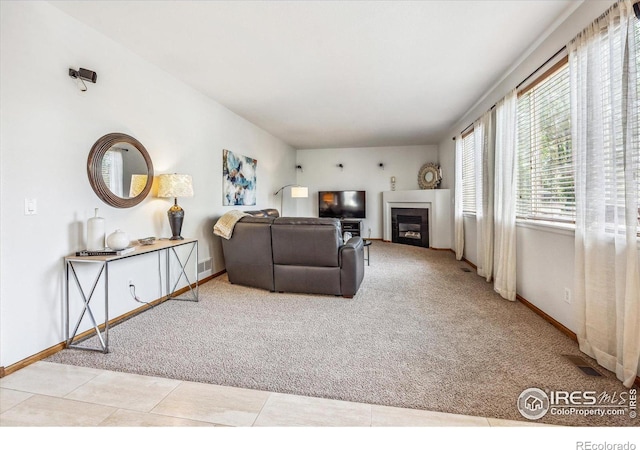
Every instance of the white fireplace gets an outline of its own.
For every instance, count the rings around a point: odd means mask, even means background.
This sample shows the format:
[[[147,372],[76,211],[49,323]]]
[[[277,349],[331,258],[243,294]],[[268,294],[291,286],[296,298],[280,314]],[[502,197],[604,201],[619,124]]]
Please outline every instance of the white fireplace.
[[[426,208],[429,212],[429,246],[436,249],[450,249],[452,245],[451,200],[450,189],[430,189],[428,190],[388,191],[382,193],[383,219],[383,240],[388,241],[392,241],[391,218],[391,208]]]

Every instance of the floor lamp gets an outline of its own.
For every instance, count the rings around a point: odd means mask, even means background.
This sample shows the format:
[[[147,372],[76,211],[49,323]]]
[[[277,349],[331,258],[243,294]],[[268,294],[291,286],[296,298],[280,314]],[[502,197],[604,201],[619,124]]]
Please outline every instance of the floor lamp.
[[[284,189],[291,186],[291,198],[308,198],[308,187],[304,187],[296,184],[290,184],[282,187],[273,194],[276,196],[282,192],[280,214],[284,217],[283,211],[283,207]]]

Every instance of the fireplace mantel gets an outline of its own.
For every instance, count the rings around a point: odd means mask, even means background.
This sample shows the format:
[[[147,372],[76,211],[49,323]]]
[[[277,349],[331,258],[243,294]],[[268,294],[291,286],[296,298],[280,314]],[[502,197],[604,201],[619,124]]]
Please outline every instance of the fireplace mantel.
[[[430,230],[429,241],[431,247],[438,249],[448,249],[452,247],[451,202],[450,189],[430,189],[428,190],[386,191],[382,193],[383,207],[383,240],[387,241],[391,241],[391,208],[429,208],[429,226]]]

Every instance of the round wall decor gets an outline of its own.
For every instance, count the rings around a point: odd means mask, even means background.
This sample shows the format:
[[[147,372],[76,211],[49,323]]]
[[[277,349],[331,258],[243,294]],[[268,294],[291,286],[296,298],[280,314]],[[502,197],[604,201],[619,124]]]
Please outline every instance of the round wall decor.
[[[421,189],[435,189],[438,185],[442,179],[441,174],[440,168],[438,165],[431,163],[425,163],[420,169],[418,176],[418,184]]]
[[[100,138],[93,146],[89,154],[87,162],[87,172],[90,184],[99,198],[109,205],[119,208],[127,208],[135,206],[144,200],[151,190],[154,174],[152,161],[145,147],[134,137],[121,133],[109,133]]]

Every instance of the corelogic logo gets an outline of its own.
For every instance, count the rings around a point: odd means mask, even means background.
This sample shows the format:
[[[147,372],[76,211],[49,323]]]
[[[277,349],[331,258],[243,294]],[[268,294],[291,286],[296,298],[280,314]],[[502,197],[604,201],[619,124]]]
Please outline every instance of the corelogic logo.
[[[521,393],[518,399],[517,404],[518,409],[522,416],[530,420],[536,420],[541,418],[548,412],[550,403],[548,395],[543,391],[537,388],[528,388]]]

